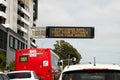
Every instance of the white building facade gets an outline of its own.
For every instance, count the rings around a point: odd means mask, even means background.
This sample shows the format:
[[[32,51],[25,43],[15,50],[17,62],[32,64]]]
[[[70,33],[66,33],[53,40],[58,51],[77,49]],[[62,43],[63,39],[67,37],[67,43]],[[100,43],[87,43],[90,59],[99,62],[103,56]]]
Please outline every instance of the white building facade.
[[[36,22],[38,15],[37,17],[38,11],[38,0],[0,0],[0,33],[5,33],[6,35],[6,39],[8,40],[4,40],[4,38],[3,40],[4,34],[0,36],[0,43],[4,45],[0,46],[0,50],[6,54],[8,62],[9,61],[10,61],[14,60],[15,56],[14,56],[16,48],[17,49],[21,49],[33,47],[37,47],[37,45],[35,43],[35,39],[34,39],[30,37],[31,35],[31,28],[36,27],[35,20]],[[12,57],[7,57],[10,56]]]

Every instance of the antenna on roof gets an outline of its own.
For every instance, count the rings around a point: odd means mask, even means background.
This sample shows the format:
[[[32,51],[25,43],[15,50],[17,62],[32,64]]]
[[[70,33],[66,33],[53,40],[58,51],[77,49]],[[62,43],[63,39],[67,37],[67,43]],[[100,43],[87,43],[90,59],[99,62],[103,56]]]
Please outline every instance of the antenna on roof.
[[[94,66],[96,66],[96,58],[94,56]]]

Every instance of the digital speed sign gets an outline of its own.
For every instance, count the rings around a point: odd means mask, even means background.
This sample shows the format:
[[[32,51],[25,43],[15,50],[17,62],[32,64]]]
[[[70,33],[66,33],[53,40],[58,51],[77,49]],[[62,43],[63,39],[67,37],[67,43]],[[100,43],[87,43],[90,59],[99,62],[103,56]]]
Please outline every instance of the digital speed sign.
[[[94,38],[94,27],[53,27],[49,26],[47,27],[46,28],[46,37],[49,38]]]

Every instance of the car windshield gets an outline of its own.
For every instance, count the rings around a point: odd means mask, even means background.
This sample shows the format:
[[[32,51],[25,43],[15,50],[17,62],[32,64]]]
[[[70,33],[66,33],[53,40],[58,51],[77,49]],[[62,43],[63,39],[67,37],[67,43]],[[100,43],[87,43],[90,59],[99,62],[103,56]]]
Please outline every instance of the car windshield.
[[[0,74],[0,80],[2,80],[2,74]]]
[[[31,76],[30,72],[22,72],[18,73],[9,73],[8,75],[10,79],[21,78],[31,78]]]
[[[63,73],[62,80],[120,80],[120,71],[108,70],[85,70],[83,71],[71,71]]]

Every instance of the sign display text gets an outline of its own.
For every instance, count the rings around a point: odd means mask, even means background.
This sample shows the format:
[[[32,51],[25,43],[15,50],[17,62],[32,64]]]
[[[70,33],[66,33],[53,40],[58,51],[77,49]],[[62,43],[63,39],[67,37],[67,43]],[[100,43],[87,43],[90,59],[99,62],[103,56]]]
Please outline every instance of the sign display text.
[[[94,27],[47,27],[46,30],[46,37],[49,38],[94,38]]]

